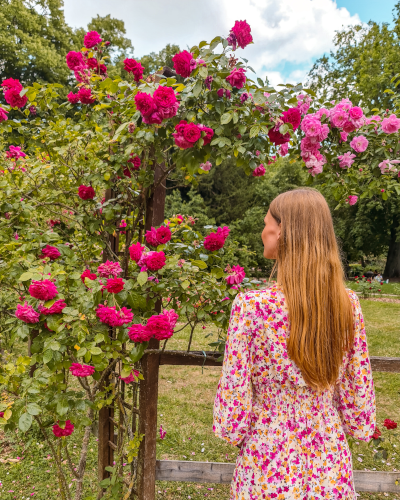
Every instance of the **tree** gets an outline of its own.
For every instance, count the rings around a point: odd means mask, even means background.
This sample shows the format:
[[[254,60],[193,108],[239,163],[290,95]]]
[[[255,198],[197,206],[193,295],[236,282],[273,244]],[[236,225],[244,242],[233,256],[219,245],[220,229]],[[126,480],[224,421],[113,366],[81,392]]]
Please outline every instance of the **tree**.
[[[148,74],[156,72],[160,67],[169,66],[167,67],[173,68],[172,57],[180,51],[179,46],[174,44],[167,44],[165,48],[158,53],[152,52],[148,55],[143,56],[140,60],[141,64],[145,69],[145,73]]]

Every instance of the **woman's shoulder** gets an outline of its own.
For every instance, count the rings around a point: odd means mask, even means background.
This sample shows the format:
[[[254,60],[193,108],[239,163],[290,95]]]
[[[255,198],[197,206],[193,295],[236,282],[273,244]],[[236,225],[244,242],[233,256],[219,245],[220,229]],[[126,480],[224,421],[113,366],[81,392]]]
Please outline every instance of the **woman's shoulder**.
[[[350,289],[346,288],[348,295],[353,307],[353,309],[358,310],[356,309],[361,309],[361,307],[358,295],[357,294],[357,293]]]
[[[248,290],[238,293],[235,300],[236,304],[242,303],[247,304],[256,304],[256,303],[273,306],[274,305],[277,307],[282,307],[285,303],[285,298],[282,290],[280,286],[276,284],[273,284],[268,287],[264,289],[258,290]]]

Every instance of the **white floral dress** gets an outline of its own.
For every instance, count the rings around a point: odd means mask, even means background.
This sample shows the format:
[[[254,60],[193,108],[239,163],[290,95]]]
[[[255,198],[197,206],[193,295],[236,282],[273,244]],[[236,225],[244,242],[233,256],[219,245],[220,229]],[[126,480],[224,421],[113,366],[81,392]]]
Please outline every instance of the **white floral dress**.
[[[352,459],[345,434],[368,441],[375,431],[375,396],[362,313],[356,294],[349,291],[355,317],[355,341],[353,349],[345,356],[340,376],[335,386],[318,393],[308,387],[299,370],[287,355],[286,338],[289,329],[288,314],[283,293],[277,285],[266,290],[239,293],[233,305],[222,373],[214,405],[214,433],[231,444],[241,446],[231,487],[231,500],[289,499],[314,500],[340,499],[355,500],[352,469]]]

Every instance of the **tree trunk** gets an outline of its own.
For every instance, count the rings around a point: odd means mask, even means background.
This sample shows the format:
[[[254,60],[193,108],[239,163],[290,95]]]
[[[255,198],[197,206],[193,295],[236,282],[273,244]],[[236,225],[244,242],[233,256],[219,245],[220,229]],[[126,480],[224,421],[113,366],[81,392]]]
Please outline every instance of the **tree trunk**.
[[[391,227],[391,234],[386,264],[384,272],[383,278],[386,279],[400,278],[400,238],[396,242],[399,223],[399,221],[395,218]]]

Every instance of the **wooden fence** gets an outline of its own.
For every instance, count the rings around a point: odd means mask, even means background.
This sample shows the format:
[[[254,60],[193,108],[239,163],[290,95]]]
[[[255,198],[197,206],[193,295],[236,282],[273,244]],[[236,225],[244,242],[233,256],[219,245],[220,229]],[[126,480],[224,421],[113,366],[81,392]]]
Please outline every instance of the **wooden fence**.
[[[158,393],[158,377],[160,365],[206,366],[221,366],[222,362],[218,361],[220,353],[200,351],[183,352],[179,351],[161,351],[156,348],[149,348],[143,358],[143,369],[145,380],[141,389],[142,393],[139,417],[143,424],[142,430],[147,432],[141,444],[141,452],[140,457],[141,480],[138,490],[139,500],[155,500],[155,480],[190,482],[215,483],[230,483],[235,466],[233,463],[219,463],[184,461],[156,460],[157,405]],[[400,492],[400,472],[353,471],[356,491],[373,492]],[[371,357],[371,364],[373,371],[400,373],[400,358]]]

